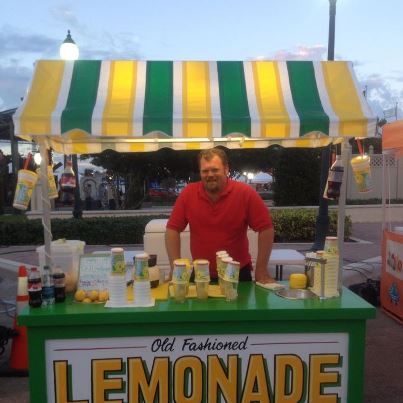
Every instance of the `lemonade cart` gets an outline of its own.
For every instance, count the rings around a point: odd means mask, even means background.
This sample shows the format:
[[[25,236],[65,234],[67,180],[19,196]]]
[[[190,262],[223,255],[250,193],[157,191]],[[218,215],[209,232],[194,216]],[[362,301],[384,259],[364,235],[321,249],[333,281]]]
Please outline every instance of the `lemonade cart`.
[[[241,284],[238,300],[231,303],[211,298],[204,302],[190,300],[181,305],[169,300],[161,300],[152,308],[107,309],[102,304],[85,306],[73,303],[72,298],[50,310],[24,310],[19,321],[28,327],[30,371],[31,402],[104,401],[109,398],[118,401],[169,401],[214,401],[222,396],[228,401],[290,399],[294,401],[362,401],[365,321],[375,315],[373,307],[345,289],[340,298],[323,301],[289,301],[249,284]],[[203,149],[218,145],[232,149],[263,148],[276,144],[286,147],[319,147],[334,143],[345,143],[350,137],[369,137],[375,134],[375,119],[359,89],[350,62],[272,61],[231,62],[227,61],[128,61],[38,61],[28,94],[14,116],[15,134],[26,139],[33,139],[40,145],[42,178],[46,179],[48,147],[65,154],[80,153],[98,153],[110,148],[119,152],[148,152],[167,147],[177,150]],[[50,259],[51,227],[47,183],[43,180],[43,219],[45,234],[45,259]],[[345,184],[340,199],[338,224],[340,257],[343,253]],[[343,160],[346,166],[346,147],[342,146]]]

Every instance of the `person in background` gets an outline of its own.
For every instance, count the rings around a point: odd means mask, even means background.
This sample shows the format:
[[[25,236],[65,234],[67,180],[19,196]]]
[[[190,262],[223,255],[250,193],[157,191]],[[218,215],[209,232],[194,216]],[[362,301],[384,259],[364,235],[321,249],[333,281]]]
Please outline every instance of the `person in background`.
[[[180,258],[180,234],[189,223],[190,233],[190,246],[193,259],[208,259],[210,263],[210,275],[212,279],[217,279],[216,261],[216,252],[220,250],[226,250],[233,259],[240,262],[240,281],[252,281],[251,275],[252,267],[247,235],[248,226],[258,233],[258,252],[255,271],[255,281],[267,283],[276,281],[268,275],[267,267],[272,248],[274,237],[274,230],[270,213],[263,201],[256,191],[246,184],[234,181],[228,178],[229,168],[226,152],[219,148],[213,148],[199,152],[199,166],[201,181],[187,185],[179,195],[167,224],[165,236],[165,241],[172,272],[174,259]]]
[[[8,173],[8,162],[6,156],[4,155],[2,150],[0,148],[0,214],[4,214],[4,208],[6,200],[6,197],[7,193],[6,188]]]
[[[116,201],[115,201],[113,185],[109,183],[108,185],[107,183],[107,191],[108,205],[110,210],[115,210],[116,208]]]
[[[85,186],[84,190],[85,196],[85,209],[87,210],[91,210],[92,208],[92,187],[90,183],[87,183]]]

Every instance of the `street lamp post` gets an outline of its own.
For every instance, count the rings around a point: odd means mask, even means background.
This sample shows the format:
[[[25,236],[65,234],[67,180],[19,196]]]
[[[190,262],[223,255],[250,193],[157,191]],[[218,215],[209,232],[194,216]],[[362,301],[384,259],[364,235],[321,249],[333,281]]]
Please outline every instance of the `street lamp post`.
[[[324,246],[326,236],[328,232],[329,226],[328,200],[322,196],[326,185],[330,160],[330,145],[325,147],[322,152],[321,159],[320,191],[319,198],[319,207],[316,222],[315,241],[312,250],[322,250]],[[329,0],[329,22],[328,45],[328,61],[334,61],[335,37],[336,4],[337,0]]]
[[[66,60],[77,60],[79,56],[79,49],[74,41],[71,36],[70,30],[69,29],[66,38],[63,42],[60,47],[60,55],[61,59]],[[72,154],[72,167],[76,175],[76,186],[74,192],[74,197],[73,218],[82,218],[82,206],[80,193],[79,178],[77,156],[77,154]]]

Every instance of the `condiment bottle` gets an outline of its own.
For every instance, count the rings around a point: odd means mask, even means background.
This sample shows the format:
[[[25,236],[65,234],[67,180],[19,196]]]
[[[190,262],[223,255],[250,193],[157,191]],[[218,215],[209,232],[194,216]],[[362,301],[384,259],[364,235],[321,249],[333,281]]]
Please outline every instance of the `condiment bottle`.
[[[54,291],[55,295],[55,302],[57,303],[66,301],[65,300],[65,274],[60,267],[56,267],[53,272]]]
[[[328,199],[337,200],[340,195],[340,190],[342,182],[344,170],[343,164],[340,155],[337,155],[335,161],[332,165],[329,171],[327,184],[324,193],[323,197]]]
[[[32,307],[40,307],[42,304],[42,283],[41,276],[37,268],[38,267],[31,267],[28,278],[28,285],[29,305]]]

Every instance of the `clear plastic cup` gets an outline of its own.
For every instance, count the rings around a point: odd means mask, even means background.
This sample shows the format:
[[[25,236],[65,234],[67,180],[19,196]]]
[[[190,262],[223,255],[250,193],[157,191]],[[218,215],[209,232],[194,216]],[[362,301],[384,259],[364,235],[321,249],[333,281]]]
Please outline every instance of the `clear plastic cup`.
[[[194,266],[195,278],[196,281],[205,281],[209,282],[210,280],[209,267],[209,261],[205,259],[196,259],[198,260],[194,260],[193,265]]]
[[[237,290],[238,286],[238,282],[232,281],[223,280],[225,291],[225,293],[226,301],[230,302],[235,300],[238,298],[238,294]]]
[[[225,285],[223,280],[225,277],[225,275],[228,264],[232,262],[232,258],[231,257],[227,255],[228,256],[221,257],[220,261],[219,276],[219,284],[220,290],[223,295],[225,295]]]
[[[182,303],[185,302],[187,293],[187,283],[183,282],[184,283],[173,283],[173,289],[174,297],[175,301]]]
[[[209,281],[195,281],[196,285],[197,298],[200,299],[207,299],[208,297]]]
[[[367,155],[361,155],[356,157],[352,158],[350,162],[353,170],[355,180],[357,187],[358,192],[368,192],[372,190],[372,182],[370,166],[370,157]]]
[[[17,184],[14,197],[13,203],[13,207],[20,210],[27,210],[32,194],[34,188],[38,179],[37,173],[29,170],[22,169],[18,171]]]

